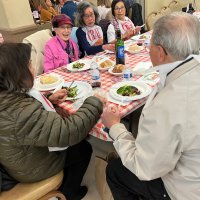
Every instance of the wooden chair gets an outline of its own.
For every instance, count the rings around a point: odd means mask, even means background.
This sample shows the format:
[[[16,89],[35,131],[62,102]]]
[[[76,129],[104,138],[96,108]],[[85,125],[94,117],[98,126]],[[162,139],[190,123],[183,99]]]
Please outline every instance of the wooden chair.
[[[18,183],[15,187],[8,191],[1,192],[0,195],[0,200],[48,200],[49,198],[56,197],[60,199],[61,200],[66,200],[65,196],[59,191],[57,190],[61,184],[62,183],[63,175],[63,171],[62,171],[57,174],[47,179],[34,183]]]
[[[148,30],[152,30],[153,28],[154,23],[162,16],[160,12],[155,11],[151,13],[147,16],[146,23],[146,25]]]
[[[178,1],[174,0],[170,2],[168,6],[170,8],[171,12],[182,11],[182,7],[180,3]]]
[[[171,13],[171,9],[169,7],[165,6],[162,7],[160,12],[162,16],[166,15]]]

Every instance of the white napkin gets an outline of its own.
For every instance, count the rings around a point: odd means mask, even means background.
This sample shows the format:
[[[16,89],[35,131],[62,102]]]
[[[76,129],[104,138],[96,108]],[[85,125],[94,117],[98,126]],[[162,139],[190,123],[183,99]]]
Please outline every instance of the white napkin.
[[[139,75],[144,75],[148,69],[150,69],[152,66],[152,62],[148,61],[149,62],[141,62],[137,63],[133,69],[133,73],[135,73]]]
[[[53,112],[56,112],[55,109],[50,101],[42,94],[37,90],[33,88],[28,92],[28,94],[36,99],[40,102],[41,102],[45,109],[45,110]],[[48,147],[49,151],[59,151],[67,149],[69,147]]]

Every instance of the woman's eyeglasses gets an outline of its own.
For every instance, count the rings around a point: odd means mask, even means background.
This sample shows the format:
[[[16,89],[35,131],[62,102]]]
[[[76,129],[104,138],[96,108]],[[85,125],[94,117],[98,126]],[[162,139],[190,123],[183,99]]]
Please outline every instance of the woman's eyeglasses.
[[[94,13],[89,15],[85,15],[83,16],[85,19],[94,18],[95,16],[95,14]]]
[[[124,10],[125,9],[124,5],[123,7],[115,7],[115,9],[113,10],[117,11]]]
[[[61,26],[58,28],[65,30],[63,29],[71,30],[72,28],[72,26]]]

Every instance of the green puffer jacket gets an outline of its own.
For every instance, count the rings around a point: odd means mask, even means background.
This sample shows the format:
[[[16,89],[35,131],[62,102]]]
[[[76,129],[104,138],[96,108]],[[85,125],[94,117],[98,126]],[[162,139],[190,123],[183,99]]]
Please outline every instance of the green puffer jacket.
[[[102,103],[95,97],[91,97],[87,98],[79,110],[73,115],[65,119],[64,120],[61,116],[54,112],[49,112],[45,110],[40,102],[28,96],[19,96],[12,94],[6,94],[0,93],[0,162],[5,168],[10,175],[20,182],[35,182],[49,177],[59,172],[63,168],[65,156],[65,151],[57,152],[49,152],[47,147],[64,147],[76,144],[83,140],[99,119],[103,108]]]

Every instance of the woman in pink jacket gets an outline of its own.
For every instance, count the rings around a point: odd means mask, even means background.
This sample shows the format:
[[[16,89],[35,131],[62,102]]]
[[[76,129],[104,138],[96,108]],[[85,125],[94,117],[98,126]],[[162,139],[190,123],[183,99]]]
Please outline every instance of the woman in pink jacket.
[[[46,43],[44,53],[44,72],[47,72],[56,68],[60,67],[77,60],[79,59],[79,50],[77,45],[70,37],[71,32],[72,28],[73,25],[71,20],[68,16],[64,14],[60,14],[60,15],[55,16],[52,21],[52,25],[55,31],[56,35],[56,36],[53,37]]]

